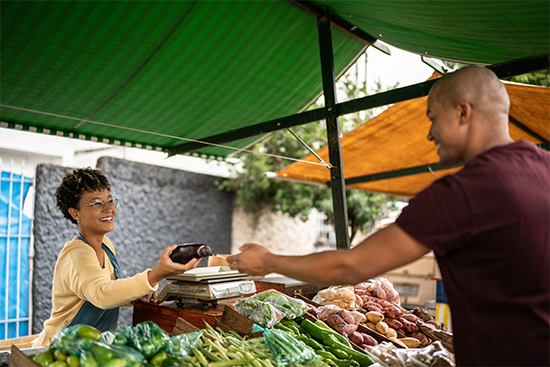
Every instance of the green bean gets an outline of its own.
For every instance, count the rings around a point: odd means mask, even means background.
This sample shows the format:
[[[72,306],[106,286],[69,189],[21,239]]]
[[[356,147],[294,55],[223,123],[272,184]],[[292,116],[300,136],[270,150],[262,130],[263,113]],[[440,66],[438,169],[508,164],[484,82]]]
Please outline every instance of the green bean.
[[[224,367],[241,365],[250,364],[250,361],[246,359],[241,359],[239,360],[235,360],[225,361],[215,362],[210,364],[209,367]]]
[[[204,356],[198,348],[192,348],[192,352],[197,359],[200,364],[204,367],[206,367],[208,366],[208,362]]]
[[[203,347],[202,346],[198,346],[198,348],[203,355],[211,361],[216,362],[222,361],[221,360],[221,358],[220,358],[215,355],[211,353]]]

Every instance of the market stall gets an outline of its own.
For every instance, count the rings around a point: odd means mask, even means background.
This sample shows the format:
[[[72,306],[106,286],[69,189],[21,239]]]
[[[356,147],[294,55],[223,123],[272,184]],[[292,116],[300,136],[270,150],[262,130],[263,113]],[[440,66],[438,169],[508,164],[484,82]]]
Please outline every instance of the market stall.
[[[356,285],[334,286],[319,290],[311,299],[299,294],[293,297],[273,288],[241,296],[232,301],[216,304],[212,318],[204,317],[201,324],[180,309],[179,314],[173,312],[174,325],[148,320],[137,321],[131,326],[121,325],[115,330],[101,333],[90,326],[78,325],[63,328],[48,347],[22,349],[12,346],[10,366],[152,366],[209,366],[216,367],[240,365],[259,366],[284,366],[290,364],[297,366],[324,367],[354,366],[403,367],[413,363],[419,366],[454,366],[452,335],[445,331],[445,325],[437,322],[423,309],[406,310],[400,306],[399,295],[387,279],[377,278]],[[147,306],[167,309],[172,307],[160,304]]]

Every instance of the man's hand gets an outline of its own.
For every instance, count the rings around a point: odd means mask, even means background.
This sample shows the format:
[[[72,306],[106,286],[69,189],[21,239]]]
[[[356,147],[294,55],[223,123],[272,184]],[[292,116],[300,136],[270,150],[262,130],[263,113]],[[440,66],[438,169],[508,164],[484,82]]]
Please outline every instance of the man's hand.
[[[239,254],[230,256],[226,258],[232,270],[237,270],[242,273],[253,275],[264,275],[270,273],[269,264],[269,260],[272,255],[272,253],[264,247],[257,244],[245,244],[238,249],[242,252]]]
[[[148,278],[150,283],[153,287],[157,285],[161,280],[167,277],[174,275],[181,274],[196,267],[201,260],[201,258],[195,259],[190,260],[188,263],[184,264],[177,263],[172,261],[169,256],[170,252],[174,250],[178,245],[173,245],[171,246],[166,246],[159,259],[158,265],[152,270],[148,274]]]
[[[337,250],[320,252],[300,256],[276,255],[258,244],[246,244],[240,247],[241,253],[227,258],[231,268],[247,274],[256,275],[264,275],[270,273],[276,273],[311,284],[316,284],[325,286],[337,284],[356,284],[381,275],[388,271],[407,264],[418,259],[431,250],[423,245],[394,223],[368,237],[360,244],[348,250]]]

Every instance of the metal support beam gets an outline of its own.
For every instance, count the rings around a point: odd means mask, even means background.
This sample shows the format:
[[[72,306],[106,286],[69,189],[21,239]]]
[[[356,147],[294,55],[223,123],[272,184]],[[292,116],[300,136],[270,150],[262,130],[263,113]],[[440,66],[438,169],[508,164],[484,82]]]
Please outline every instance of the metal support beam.
[[[324,119],[324,109],[317,109],[265,122],[213,136],[197,139],[203,141],[218,144],[222,144],[300,125]],[[337,105],[338,116],[353,113],[420,97],[427,96],[436,79],[424,82],[344,102]],[[550,64],[550,54],[542,54],[488,66],[501,79],[549,68]],[[208,144],[194,143],[183,143],[169,148],[169,155],[187,153],[208,146]]]
[[[336,89],[332,42],[328,7],[324,16],[317,19],[320,49],[322,77],[325,103],[325,110],[327,126],[328,145],[330,164],[331,182],[336,240],[338,249],[350,249],[346,197],[340,137],[340,131],[337,107],[336,94]]]
[[[455,168],[464,166],[463,165],[459,165],[448,167],[442,167],[438,162],[429,164],[412,167],[396,170],[382,172],[345,179],[346,186],[357,184],[365,183],[387,179],[395,178],[430,172],[430,170],[434,172],[437,171]],[[537,144],[538,147],[545,150],[550,151],[550,143],[545,141],[543,143]]]
[[[320,121],[325,118],[325,113],[323,107],[298,114],[292,115],[250,126],[245,127],[205,138],[200,140],[207,143],[195,142],[183,143],[167,149],[169,156],[186,153],[210,146],[208,143],[217,144],[222,144],[242,139],[256,136],[297,126],[316,121]]]
[[[351,185],[394,178],[401,177],[423,173],[427,173],[431,171],[429,170],[435,171],[453,168],[457,167],[461,167],[463,165],[459,165],[451,167],[447,167],[443,168],[439,163],[430,163],[432,164],[423,165],[412,167],[396,170],[382,172],[349,178],[345,180],[345,185]]]
[[[362,42],[379,50],[389,55],[392,55],[390,49],[379,41],[374,37],[346,21],[340,18],[328,14],[331,25],[346,33]],[[324,15],[323,9],[309,1],[295,0],[286,0],[290,3],[318,18]]]

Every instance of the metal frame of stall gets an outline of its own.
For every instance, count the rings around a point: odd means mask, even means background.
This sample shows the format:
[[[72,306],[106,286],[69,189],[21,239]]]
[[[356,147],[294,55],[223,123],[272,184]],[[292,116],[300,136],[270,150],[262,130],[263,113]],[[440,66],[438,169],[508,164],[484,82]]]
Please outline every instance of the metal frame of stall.
[[[203,142],[220,144],[281,130],[325,119],[327,126],[327,135],[330,163],[330,185],[332,193],[335,223],[336,243],[338,249],[350,249],[349,237],[345,185],[354,184],[409,175],[428,171],[428,166],[422,166],[345,179],[343,170],[339,116],[426,96],[436,81],[432,80],[340,103],[336,99],[336,86],[330,25],[336,26],[364,42],[377,48],[384,52],[389,52],[381,45],[376,43],[376,39],[363,32],[357,33],[356,28],[346,22],[331,16],[328,8],[324,10],[308,2],[289,1],[292,3],[317,16],[323,88],[325,107],[265,122],[202,139]],[[500,79],[548,68],[550,64],[550,54],[543,54],[488,66]],[[190,152],[208,145],[198,142],[182,143],[168,149],[169,156]],[[540,147],[548,150],[550,146],[549,142],[537,135],[543,142]],[[442,169],[439,164],[430,165],[434,171]],[[521,124],[521,129],[532,135],[532,131]]]

